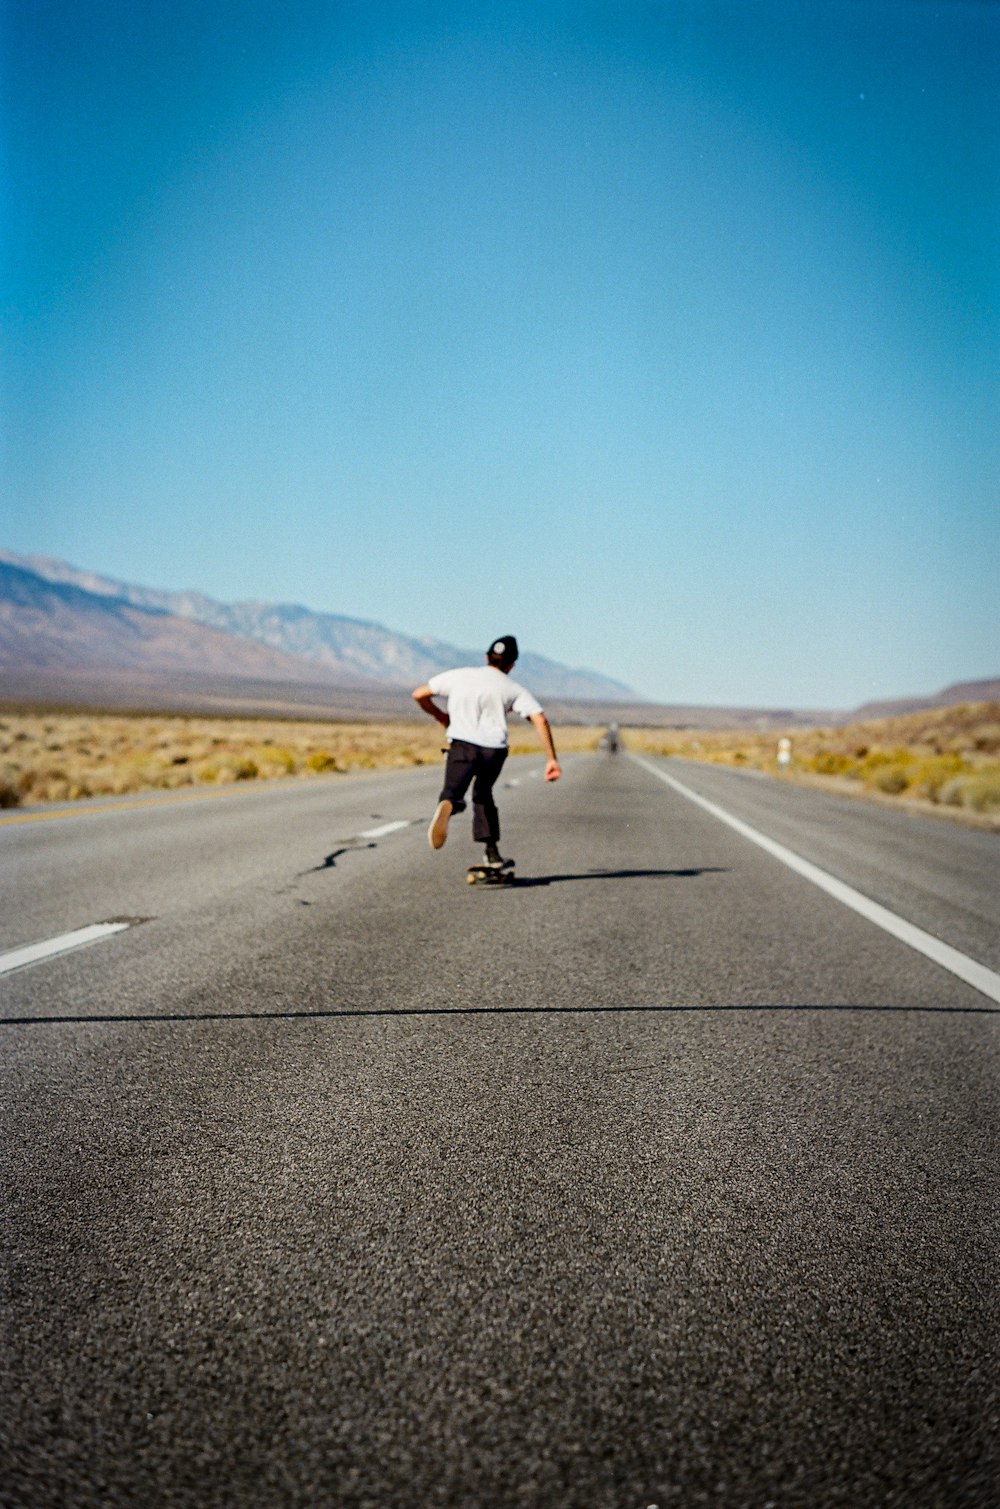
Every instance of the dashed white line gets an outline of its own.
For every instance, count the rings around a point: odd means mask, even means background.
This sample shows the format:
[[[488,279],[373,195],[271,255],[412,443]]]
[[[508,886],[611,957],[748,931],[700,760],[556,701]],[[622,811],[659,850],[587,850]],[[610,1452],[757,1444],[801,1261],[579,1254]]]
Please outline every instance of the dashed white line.
[[[395,820],[374,828],[362,831],[358,836],[362,838],[373,839],[381,837],[410,825],[408,820]]]
[[[95,924],[31,945],[27,945],[0,953],[0,976],[26,966],[88,945],[120,932],[131,925],[127,922],[108,922]],[[376,839],[410,826],[409,820],[394,820],[364,831],[357,836],[367,839]]]
[[[880,928],[929,958],[993,1001],[1000,1003],[1000,975],[907,921],[772,839],[684,785],[675,778],[640,756],[632,755],[633,760],[677,792],[723,822],[803,877]]]
[[[13,949],[0,954],[0,975],[4,974],[41,960],[85,946],[126,929],[130,924],[126,922],[108,922],[91,925],[35,944]]]

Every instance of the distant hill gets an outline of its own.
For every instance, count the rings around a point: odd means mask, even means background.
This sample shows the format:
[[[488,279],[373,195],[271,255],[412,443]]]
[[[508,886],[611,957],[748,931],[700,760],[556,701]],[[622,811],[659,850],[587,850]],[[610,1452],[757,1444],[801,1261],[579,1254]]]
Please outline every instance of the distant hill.
[[[462,664],[482,662],[484,646],[472,651],[426,637],[407,636],[377,624],[294,605],[247,602],[224,604],[199,593],[150,589],[79,569],[59,560],[0,551],[4,570],[21,572],[19,607],[6,598],[0,612],[0,665],[12,670],[30,667],[57,669],[133,666],[170,672],[190,669],[270,680],[288,679],[351,686],[411,687],[438,671]],[[588,670],[571,668],[526,651],[518,662],[518,676],[542,697],[633,703],[642,700],[626,685]],[[22,617],[28,608],[26,575],[54,589],[74,590],[80,597],[45,595],[36,589],[30,631]],[[198,641],[195,624],[246,646],[222,665],[223,639]],[[280,659],[254,659],[250,652],[266,650]],[[78,617],[73,627],[67,618],[71,600]],[[198,642],[207,658],[199,664]]]
[[[1000,702],[1000,677],[952,684],[939,692],[922,697],[868,702],[854,710],[849,716],[850,722],[886,718],[939,707],[943,708],[969,703]]]

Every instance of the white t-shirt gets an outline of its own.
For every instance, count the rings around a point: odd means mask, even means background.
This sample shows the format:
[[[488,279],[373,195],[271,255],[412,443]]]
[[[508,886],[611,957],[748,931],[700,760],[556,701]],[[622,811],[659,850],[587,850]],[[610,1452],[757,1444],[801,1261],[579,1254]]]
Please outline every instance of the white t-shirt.
[[[507,744],[506,716],[510,711],[516,712],[526,719],[542,711],[541,706],[529,692],[497,668],[485,665],[451,670],[432,676],[427,683],[433,695],[447,698],[449,719],[448,739],[470,742],[488,748],[504,748]]]

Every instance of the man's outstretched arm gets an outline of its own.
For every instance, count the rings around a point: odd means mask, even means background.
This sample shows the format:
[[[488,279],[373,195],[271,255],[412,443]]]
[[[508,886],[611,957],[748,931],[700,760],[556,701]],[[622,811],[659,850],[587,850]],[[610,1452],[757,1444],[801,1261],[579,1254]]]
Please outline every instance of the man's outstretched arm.
[[[422,684],[411,692],[412,697],[424,711],[434,718],[446,728],[449,724],[448,714],[437,706],[433,700],[433,695],[428,684]]]
[[[557,758],[550,726],[544,713],[530,714],[530,721],[534,725],[547,755],[547,761],[544,777],[546,781],[554,781],[559,779],[561,775],[561,768]]]

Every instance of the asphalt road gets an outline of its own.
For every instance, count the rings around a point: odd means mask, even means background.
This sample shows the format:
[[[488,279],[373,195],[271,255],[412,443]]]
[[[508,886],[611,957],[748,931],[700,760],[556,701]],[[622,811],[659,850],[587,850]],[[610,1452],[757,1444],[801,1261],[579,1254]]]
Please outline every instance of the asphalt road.
[[[4,1262],[0,1501],[5,1506],[319,1506],[625,1509],[993,1506],[1000,1496],[997,1258],[998,1003],[829,896],[624,755],[570,758],[562,783],[545,788],[535,759],[508,763],[502,848],[519,859],[515,889],[467,888],[463,869],[475,857],[464,818],[438,855],[424,839],[438,780],[430,770],[119,803],[0,824],[3,950],[113,918],[145,919],[103,941],[0,976]],[[674,760],[662,765],[686,786],[992,970],[1000,968],[998,836]]]

